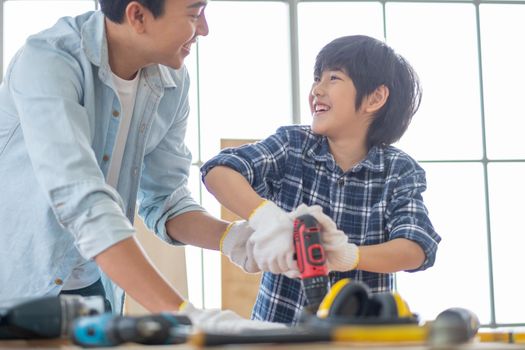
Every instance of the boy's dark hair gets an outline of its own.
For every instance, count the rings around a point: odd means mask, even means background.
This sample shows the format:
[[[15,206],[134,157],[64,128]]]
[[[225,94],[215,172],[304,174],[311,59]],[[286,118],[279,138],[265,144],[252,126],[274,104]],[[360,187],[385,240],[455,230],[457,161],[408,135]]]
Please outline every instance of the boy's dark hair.
[[[134,1],[138,2],[150,10],[155,18],[156,18],[162,15],[164,11],[165,0],[99,0],[101,10],[107,18],[116,23],[122,23],[124,17],[124,13],[127,6],[130,2]]]
[[[385,104],[376,114],[369,128],[366,142],[369,149],[373,146],[384,146],[392,144],[401,138],[411,121],[412,117],[419,108],[422,92],[418,76],[410,64],[383,42],[367,36],[357,35],[337,38],[323,47],[317,56],[314,69],[314,76],[319,77],[325,70],[341,70],[351,78],[356,89],[356,111],[360,107],[364,98],[372,93],[383,84],[389,89],[389,95]]]

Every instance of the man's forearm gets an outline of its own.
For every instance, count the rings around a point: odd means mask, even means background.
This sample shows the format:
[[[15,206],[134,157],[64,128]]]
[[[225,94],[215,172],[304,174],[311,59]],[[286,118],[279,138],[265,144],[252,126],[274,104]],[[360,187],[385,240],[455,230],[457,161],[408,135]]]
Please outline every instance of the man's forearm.
[[[219,202],[234,213],[244,219],[248,219],[253,210],[259,206],[264,199],[259,196],[252,188],[246,179],[240,174],[234,170],[223,166],[217,166],[210,170],[205,177],[204,182],[209,192],[213,194]]]
[[[215,218],[207,212],[199,211],[191,211],[174,217],[166,222],[166,229],[169,236],[174,239],[182,243],[213,250],[219,250],[220,239],[228,226],[229,222]]]
[[[118,285],[123,289],[139,303],[151,312],[173,311],[178,310],[179,306],[184,300],[180,294],[165,280],[152,264],[147,257],[134,237],[130,237],[115,244],[102,252],[95,257],[95,261],[106,274]]]
[[[425,254],[422,248],[416,243],[407,239],[399,238],[381,244],[366,246],[359,246],[359,261],[357,269],[371,272],[386,273],[390,273],[407,270],[415,269],[421,266],[425,259]]]

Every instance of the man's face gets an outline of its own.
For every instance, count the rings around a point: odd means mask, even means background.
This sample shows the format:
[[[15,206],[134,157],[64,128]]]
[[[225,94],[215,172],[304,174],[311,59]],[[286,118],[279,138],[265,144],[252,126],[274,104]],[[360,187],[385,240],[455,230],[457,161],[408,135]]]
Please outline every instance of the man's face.
[[[143,42],[147,49],[150,62],[162,64],[177,69],[181,67],[186,56],[190,54],[192,44],[196,42],[198,36],[206,36],[208,33],[208,25],[205,16],[204,11],[207,4],[206,0],[166,0],[164,12],[161,16],[154,18],[151,12],[147,11],[148,20],[146,27],[146,32],[147,36]]]

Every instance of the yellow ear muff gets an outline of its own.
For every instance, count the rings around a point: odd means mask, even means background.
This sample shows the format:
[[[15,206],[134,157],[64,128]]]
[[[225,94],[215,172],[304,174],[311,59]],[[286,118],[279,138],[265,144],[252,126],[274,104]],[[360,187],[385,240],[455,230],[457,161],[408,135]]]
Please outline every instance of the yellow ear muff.
[[[337,316],[350,317],[360,317],[365,315],[370,297],[370,293],[368,288],[365,284],[358,282],[350,282],[350,279],[342,279],[335,284],[327,295],[323,300],[318,310],[317,316],[320,318],[325,318]]]
[[[409,318],[414,316],[405,300],[401,297],[399,293],[393,291],[392,295],[397,307],[397,313],[398,317],[403,318]]]
[[[330,312],[330,308],[332,307],[334,300],[340,292],[344,287],[346,285],[350,283],[350,278],[346,278],[340,280],[334,284],[331,288],[329,292],[323,299],[318,309],[317,313],[317,317],[322,318],[327,318]]]

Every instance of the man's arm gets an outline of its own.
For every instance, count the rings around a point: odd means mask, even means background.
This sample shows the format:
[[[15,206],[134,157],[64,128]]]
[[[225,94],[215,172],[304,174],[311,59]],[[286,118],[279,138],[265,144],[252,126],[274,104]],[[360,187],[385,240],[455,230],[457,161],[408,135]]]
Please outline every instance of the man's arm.
[[[110,278],[130,295],[139,303],[151,312],[174,311],[178,310],[181,304],[184,300],[174,287],[171,286],[160,274],[152,264],[137,242],[134,237],[130,237],[111,246],[97,255],[94,260],[100,267]]]
[[[176,216],[170,219],[166,223],[166,231],[171,238],[182,243],[212,250],[219,250],[220,239],[230,223],[229,222],[217,219],[205,211],[191,211]]]

